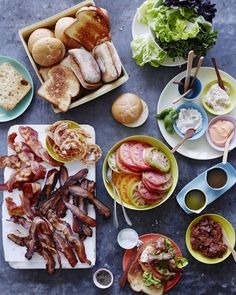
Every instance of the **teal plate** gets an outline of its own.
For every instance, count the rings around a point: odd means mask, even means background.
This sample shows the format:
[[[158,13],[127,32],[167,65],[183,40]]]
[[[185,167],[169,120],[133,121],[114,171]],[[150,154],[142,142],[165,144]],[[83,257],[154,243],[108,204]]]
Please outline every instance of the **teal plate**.
[[[26,80],[31,84],[31,89],[21,101],[16,105],[14,109],[10,110],[5,110],[4,108],[0,107],[0,122],[6,122],[14,119],[21,115],[28,107],[30,104],[32,100],[34,92],[34,88],[33,81],[28,71],[24,66],[14,59],[10,58],[11,57],[1,56],[0,54],[0,65],[4,63],[8,63],[12,65],[24,78]]]

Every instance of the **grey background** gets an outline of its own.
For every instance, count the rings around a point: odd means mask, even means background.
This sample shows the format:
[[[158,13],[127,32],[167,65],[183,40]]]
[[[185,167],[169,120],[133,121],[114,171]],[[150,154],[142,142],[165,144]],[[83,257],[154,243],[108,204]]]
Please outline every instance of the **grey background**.
[[[159,95],[168,81],[183,69],[162,67],[155,69],[148,66],[139,68],[131,57],[130,43],[131,39],[131,24],[136,8],[141,4],[142,0],[122,0],[118,1],[96,0],[97,5],[107,9],[111,18],[113,40],[116,46],[122,61],[130,77],[129,81],[119,88],[89,103],[72,110],[65,114],[54,114],[49,104],[40,98],[35,96],[30,106],[24,114],[12,122],[0,123],[0,154],[5,156],[7,149],[7,131],[12,124],[49,124],[61,119],[73,119],[80,123],[93,125],[96,131],[97,142],[102,148],[104,154],[97,166],[97,195],[112,208],[112,202],[104,188],[101,176],[101,170],[104,157],[111,146],[117,141],[131,135],[138,134],[150,135],[162,140],[154,116]],[[52,295],[73,294],[132,294],[128,285],[123,291],[119,289],[118,280],[122,270],[121,267],[123,252],[118,246],[116,241],[117,231],[113,227],[111,220],[103,221],[98,216],[97,239],[97,263],[93,270],[65,270],[51,277],[43,270],[13,270],[4,261],[2,246],[0,248],[0,294],[8,295],[21,294],[48,294]],[[193,259],[188,252],[185,245],[185,231],[192,218],[184,213],[179,207],[175,199],[176,193],[193,178],[206,169],[219,161],[201,161],[191,160],[176,154],[179,166],[180,178],[174,194],[166,203],[156,209],[146,212],[128,212],[139,234],[156,232],[164,234],[175,240],[189,261],[189,265],[186,269],[182,280],[169,293],[177,295],[183,294],[206,295],[214,294],[221,295],[226,295],[236,294],[236,268],[231,256],[219,265],[204,265]],[[0,0],[0,54],[15,58],[26,66],[32,75],[36,91],[39,86],[39,82],[28,59],[18,36],[19,29],[59,12],[78,3],[78,1],[72,0],[62,1]],[[221,68],[233,76],[236,76],[236,20],[235,16],[236,6],[236,1],[230,0],[226,1],[216,0],[218,11],[215,21],[215,27],[220,30],[217,44],[213,51],[209,53],[204,63],[210,66],[210,57],[215,55]],[[150,114],[148,120],[142,127],[131,129],[121,126],[113,120],[110,112],[112,103],[118,95],[129,91],[141,96],[149,104]],[[229,220],[236,229],[235,198],[235,186],[221,198],[208,207],[204,212],[221,214]],[[115,281],[113,287],[106,292],[101,292],[93,285],[92,274],[98,267],[108,267],[114,274]],[[230,153],[229,160],[236,167],[235,150]],[[126,227],[119,207],[121,228]],[[3,175],[1,170],[0,177],[2,183]]]

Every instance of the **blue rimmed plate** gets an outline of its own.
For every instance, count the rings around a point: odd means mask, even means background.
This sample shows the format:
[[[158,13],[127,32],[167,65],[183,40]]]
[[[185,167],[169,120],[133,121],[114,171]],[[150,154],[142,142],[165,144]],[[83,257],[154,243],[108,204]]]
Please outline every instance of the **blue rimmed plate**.
[[[31,89],[22,100],[18,103],[14,109],[10,110],[5,110],[4,108],[0,107],[0,122],[6,122],[14,119],[21,115],[28,107],[30,104],[32,100],[34,92],[34,88],[33,81],[28,71],[24,66],[14,59],[4,56],[0,56],[0,65],[4,63],[8,63],[12,65],[24,78],[26,80],[31,84]]]

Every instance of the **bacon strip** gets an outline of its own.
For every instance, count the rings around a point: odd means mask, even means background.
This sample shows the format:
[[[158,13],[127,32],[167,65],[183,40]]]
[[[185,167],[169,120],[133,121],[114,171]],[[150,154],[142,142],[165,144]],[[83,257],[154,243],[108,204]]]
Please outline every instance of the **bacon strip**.
[[[58,250],[59,251],[64,254],[64,255],[67,259],[72,267],[74,267],[77,263],[78,261],[74,252],[73,251],[73,250],[68,243],[65,238],[62,237],[59,233],[55,232],[54,233],[54,240],[56,244],[56,246]]]
[[[12,155],[8,156],[0,157],[0,169],[2,169],[8,167],[16,170],[20,169],[22,164],[20,158],[16,155]]]
[[[53,166],[60,166],[63,164],[55,160],[50,156],[45,148],[43,148],[42,144],[38,139],[38,132],[32,128],[27,126],[20,126],[19,129],[19,131],[21,135],[27,143],[31,150],[35,153],[37,157],[41,158],[44,162],[48,163]]]
[[[85,223],[92,227],[95,227],[96,225],[96,220],[92,218],[87,215],[77,207],[67,202],[65,202],[66,207],[79,219]]]
[[[16,205],[16,204],[11,197],[8,197],[5,199],[8,212],[10,216],[15,216],[24,215],[25,213],[24,209],[22,205]]]
[[[40,179],[44,179],[46,173],[46,169],[44,166],[40,165],[36,162],[32,162],[30,166],[22,168],[18,171],[12,174],[9,179],[5,184],[0,185],[0,191],[3,190],[7,190],[11,192],[16,188],[21,189],[24,184],[25,183],[32,182],[36,181]]]
[[[12,221],[14,223],[19,224],[25,228],[26,229],[30,229],[31,224],[32,223],[25,218],[26,217],[20,216],[11,216],[10,221]]]
[[[25,183],[22,188],[22,192],[20,195],[22,207],[24,208],[24,211],[26,215],[29,219],[33,220],[34,216],[35,216],[35,212],[34,208],[33,208],[37,201],[40,193],[41,192],[41,188],[40,184],[36,183]]]
[[[47,174],[45,183],[43,189],[40,194],[38,198],[37,205],[36,204],[36,209],[39,210],[41,206],[44,201],[49,199],[51,195],[51,194],[55,187],[58,179],[58,171],[55,169],[51,169],[53,170],[49,170]]]
[[[95,207],[96,208],[98,213],[105,218],[109,218],[111,214],[110,209],[99,200],[96,197],[93,193],[91,193],[88,191],[77,185],[73,185],[69,187],[69,192],[73,195],[77,195],[88,199]]]
[[[28,166],[29,166],[32,161],[42,162],[40,161],[42,161],[41,157],[37,157],[36,154],[32,153],[32,151],[28,145],[24,142],[15,142],[16,136],[17,138],[17,133],[14,132],[8,136],[8,145],[11,149],[15,151],[21,161]]]
[[[75,250],[81,262],[82,263],[86,263],[90,265],[92,263],[87,258],[85,251],[84,243],[81,240],[74,237],[72,231],[70,224],[69,224],[65,221],[58,218],[53,210],[50,209],[48,212],[48,219],[55,229],[59,232],[63,233],[65,237],[69,243]]]

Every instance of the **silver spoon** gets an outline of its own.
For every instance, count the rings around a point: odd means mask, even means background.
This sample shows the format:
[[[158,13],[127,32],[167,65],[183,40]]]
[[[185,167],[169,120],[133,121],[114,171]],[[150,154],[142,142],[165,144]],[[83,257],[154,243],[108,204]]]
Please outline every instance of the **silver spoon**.
[[[111,184],[111,185],[113,189],[114,195],[114,207],[113,222],[115,227],[118,228],[119,226],[117,215],[117,206],[116,198],[118,195],[118,198],[121,204],[123,213],[126,223],[130,226],[132,226],[132,223],[129,218],[124,207],[123,201],[114,183],[113,184],[112,175],[112,171],[108,166],[107,170],[106,179],[107,183]]]

